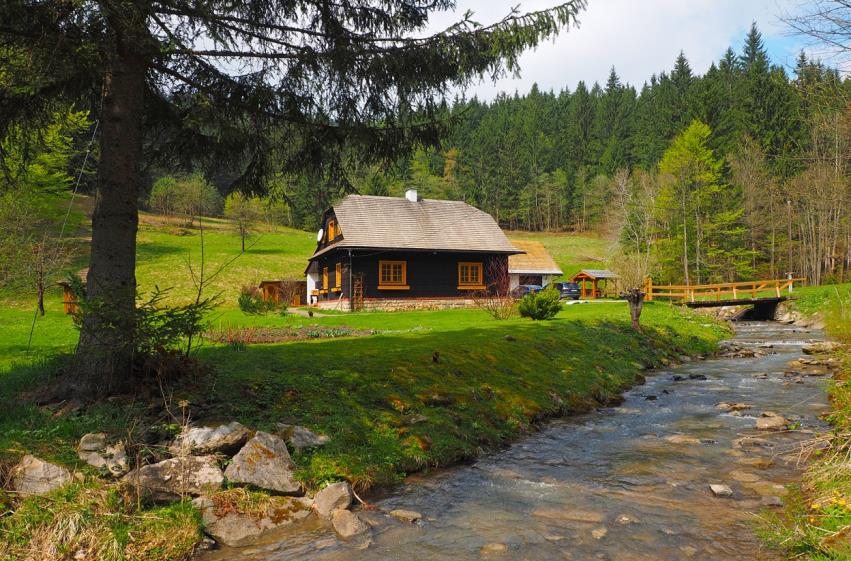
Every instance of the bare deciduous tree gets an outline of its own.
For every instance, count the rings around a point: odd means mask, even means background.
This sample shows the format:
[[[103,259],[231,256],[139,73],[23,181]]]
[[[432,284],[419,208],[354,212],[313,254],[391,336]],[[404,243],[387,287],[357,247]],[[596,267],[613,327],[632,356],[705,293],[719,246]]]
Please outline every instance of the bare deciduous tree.
[[[809,38],[816,44],[821,46],[824,50],[823,54],[833,57],[838,65],[851,63],[851,0],[809,0],[800,4],[801,12],[794,14],[787,14],[781,19],[798,34]]]

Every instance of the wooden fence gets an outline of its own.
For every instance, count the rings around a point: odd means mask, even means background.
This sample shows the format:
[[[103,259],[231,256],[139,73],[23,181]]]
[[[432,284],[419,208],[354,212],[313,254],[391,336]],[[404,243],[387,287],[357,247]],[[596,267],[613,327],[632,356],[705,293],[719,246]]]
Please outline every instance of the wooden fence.
[[[791,292],[795,282],[802,284],[806,282],[806,278],[778,279],[696,285],[654,285],[651,278],[645,280],[645,301],[652,301],[658,298],[665,298],[690,302],[702,300],[712,300],[721,301],[723,296],[731,296],[730,300],[743,300],[756,299],[759,293],[769,291],[774,297],[780,297],[783,291]]]

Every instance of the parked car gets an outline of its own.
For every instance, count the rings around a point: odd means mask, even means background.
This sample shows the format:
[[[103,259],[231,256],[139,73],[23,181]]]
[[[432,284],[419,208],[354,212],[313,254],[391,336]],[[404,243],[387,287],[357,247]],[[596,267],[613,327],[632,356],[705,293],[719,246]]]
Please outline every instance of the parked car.
[[[581,289],[579,284],[574,282],[557,282],[553,284],[554,288],[558,290],[561,298],[577,300],[581,297]]]
[[[540,285],[520,285],[514,289],[513,294],[516,297],[522,297],[528,294],[540,292],[544,288]]]

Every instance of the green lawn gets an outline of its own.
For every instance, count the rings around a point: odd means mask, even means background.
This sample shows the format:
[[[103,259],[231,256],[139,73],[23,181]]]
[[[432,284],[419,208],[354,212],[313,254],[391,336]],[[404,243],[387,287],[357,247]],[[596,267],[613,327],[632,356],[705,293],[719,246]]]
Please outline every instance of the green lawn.
[[[214,329],[243,326],[298,326],[313,322],[322,325],[346,325],[361,329],[385,329],[382,318],[368,314],[347,319],[322,318],[306,322],[296,317],[247,316],[237,309],[237,298],[242,285],[254,285],[265,279],[302,278],[307,261],[316,246],[313,233],[282,227],[258,226],[248,243],[248,249],[243,255],[240,250],[240,239],[227,219],[203,218],[203,233],[196,222],[190,227],[180,218],[141,213],[137,255],[137,279],[140,292],[149,293],[156,287],[168,290],[168,301],[185,303],[195,296],[191,269],[200,274],[202,237],[204,242],[205,269],[208,276],[227,264],[211,281],[205,295],[219,297],[219,307],[210,319]],[[46,316],[36,318],[31,343],[29,342],[36,297],[25,290],[0,291],[0,331],[4,336],[0,342],[0,372],[14,363],[28,362],[72,349],[78,335],[69,317],[62,315],[62,291],[54,285],[46,294]],[[583,267],[601,266],[598,260],[605,255],[609,242],[594,237],[555,233],[508,232],[511,239],[537,239],[545,245],[568,276]],[[92,203],[88,198],[79,197],[73,214],[74,233],[85,240],[84,210]],[[396,320],[393,329],[411,329],[422,325],[421,316],[415,313]],[[85,266],[85,248],[81,247],[73,268],[80,269]],[[446,320],[438,321],[450,325],[459,319],[448,315]],[[469,325],[475,320],[461,320],[460,325]]]
[[[633,383],[637,364],[657,364],[663,356],[709,352],[725,330],[704,318],[664,304],[648,305],[644,317],[646,332],[640,336],[628,328],[627,309],[623,303],[568,305],[554,321],[538,322],[517,318],[498,322],[477,309],[391,313],[373,312],[315,318],[243,315],[237,311],[222,312],[221,322],[230,317],[255,325],[271,327],[344,326],[379,332],[374,335],[238,347],[206,342],[197,357],[216,368],[208,381],[176,389],[175,397],[203,404],[203,410],[192,415],[216,420],[237,419],[253,427],[272,429],[277,422],[303,423],[335,436],[334,444],[316,455],[300,459],[308,484],[344,477],[367,484],[392,482],[400,474],[422,465],[445,465],[513,437],[541,415],[555,414],[562,399],[568,410],[578,410]],[[128,409],[106,404],[77,419],[56,418],[34,406],[20,403],[17,392],[34,386],[46,375],[37,368],[12,367],[1,392],[5,406],[0,417],[0,449],[15,457],[27,449],[68,461],[73,459],[74,440],[99,422],[114,428],[127,422]],[[66,317],[51,309],[41,333],[54,335],[48,341],[37,339],[36,353],[60,349],[59,340],[72,345],[73,335]],[[413,413],[424,414],[430,420],[407,428],[406,417]],[[17,353],[25,342],[26,329],[16,329]],[[424,450],[418,437],[430,441]]]

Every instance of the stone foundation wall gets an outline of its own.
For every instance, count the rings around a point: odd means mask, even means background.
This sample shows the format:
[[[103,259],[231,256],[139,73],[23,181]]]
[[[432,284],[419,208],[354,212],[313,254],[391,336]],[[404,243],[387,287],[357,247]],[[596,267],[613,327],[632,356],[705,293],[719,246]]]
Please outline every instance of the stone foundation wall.
[[[420,298],[414,299],[393,298],[365,299],[362,308],[367,311],[404,311],[450,309],[470,308],[475,305],[474,300],[465,298]],[[338,305],[338,301],[330,301],[320,302],[317,307],[321,309],[341,309],[349,312],[349,301],[345,299]]]

